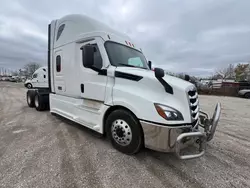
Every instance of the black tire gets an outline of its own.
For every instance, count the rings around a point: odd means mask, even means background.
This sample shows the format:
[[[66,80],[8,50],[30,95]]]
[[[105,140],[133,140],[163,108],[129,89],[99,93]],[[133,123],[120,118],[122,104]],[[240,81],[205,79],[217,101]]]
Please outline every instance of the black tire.
[[[29,89],[33,88],[32,87],[32,84],[30,83],[29,83],[25,86]]]
[[[123,153],[131,155],[136,153],[140,150],[143,145],[143,132],[140,124],[136,117],[128,111],[121,109],[120,109],[113,111],[108,117],[105,126],[107,135],[111,142],[114,148]],[[127,123],[129,129],[126,130],[126,126],[120,129],[119,124],[119,120],[121,124],[121,122],[125,122],[125,126]],[[126,135],[129,136],[130,141],[128,141],[127,145],[121,145],[126,143],[119,143],[117,142],[122,142],[127,139]],[[116,131],[119,129],[123,131],[122,132],[123,136],[118,137],[117,135]],[[113,124],[117,123],[118,121],[117,129],[113,130],[113,133],[113,134],[112,134],[112,129],[114,128]],[[131,133],[127,132],[128,130],[132,132]],[[115,134],[116,133],[116,136],[112,135]],[[120,126],[124,126],[124,124],[122,125]]]
[[[246,93],[245,93],[244,97],[248,99],[250,99],[250,92]]]
[[[44,111],[46,108],[46,103],[44,103],[43,96],[38,94],[39,93],[37,93],[34,98],[34,102],[36,110],[39,111]]]
[[[28,91],[26,94],[26,99],[28,106],[32,108],[35,107],[34,99],[34,95],[32,94],[33,93]]]

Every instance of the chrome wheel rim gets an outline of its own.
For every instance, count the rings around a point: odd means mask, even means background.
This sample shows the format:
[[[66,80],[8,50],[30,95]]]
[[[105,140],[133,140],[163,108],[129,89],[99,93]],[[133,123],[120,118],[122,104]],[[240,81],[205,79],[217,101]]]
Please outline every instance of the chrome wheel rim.
[[[38,107],[39,106],[38,97],[36,94],[35,99],[35,106]]]
[[[126,146],[130,144],[132,140],[132,132],[130,127],[127,123],[126,121],[119,119],[117,120],[115,120],[112,124],[111,130],[112,134],[112,137],[119,145]]]

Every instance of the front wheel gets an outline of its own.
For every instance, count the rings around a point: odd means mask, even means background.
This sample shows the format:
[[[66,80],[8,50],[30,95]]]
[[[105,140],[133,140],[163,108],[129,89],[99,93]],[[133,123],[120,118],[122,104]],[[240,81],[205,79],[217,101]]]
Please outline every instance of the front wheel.
[[[120,109],[112,112],[107,119],[106,124],[106,132],[108,137],[109,137],[114,148],[123,153],[130,154],[134,154],[138,152],[143,145],[143,132],[141,126],[136,118],[129,112],[125,110]]]

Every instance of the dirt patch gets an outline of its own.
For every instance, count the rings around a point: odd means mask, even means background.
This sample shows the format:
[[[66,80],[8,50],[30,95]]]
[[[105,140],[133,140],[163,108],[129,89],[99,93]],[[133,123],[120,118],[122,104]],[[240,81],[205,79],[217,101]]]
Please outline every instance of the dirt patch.
[[[99,138],[86,129],[68,122],[63,119],[51,115],[50,112],[38,112],[34,109],[27,107],[25,96],[26,89],[17,84],[4,82],[0,82],[0,187],[105,187],[133,187],[137,188],[156,187],[222,187],[250,187],[250,159],[249,161],[250,151],[249,135],[250,131],[250,100],[238,98],[209,96],[204,95],[200,96],[200,102],[202,110],[212,113],[217,102],[221,102],[222,106],[222,113],[218,128],[214,139],[209,144],[205,156],[197,159],[182,161],[178,160],[173,154],[166,154],[145,149],[141,151],[138,155],[132,156],[125,155],[116,151],[106,139]]]

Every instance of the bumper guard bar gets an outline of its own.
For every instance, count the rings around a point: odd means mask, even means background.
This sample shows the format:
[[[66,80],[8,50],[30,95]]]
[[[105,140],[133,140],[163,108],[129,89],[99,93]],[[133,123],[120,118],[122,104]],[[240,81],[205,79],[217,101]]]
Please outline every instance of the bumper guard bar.
[[[213,139],[220,116],[221,110],[221,104],[219,103],[217,103],[215,110],[211,119],[210,119],[209,115],[204,112],[200,111],[199,122],[199,127],[200,125],[203,129],[204,127],[204,133],[201,132],[197,130],[196,132],[191,132],[183,133],[178,136],[176,140],[176,146],[175,151],[178,158],[183,159],[191,159],[195,158],[200,157],[203,155],[204,155],[206,147],[206,143]],[[199,153],[194,154],[182,155],[181,154],[181,148],[182,140],[185,138],[197,138],[199,142],[198,141],[199,147]]]

